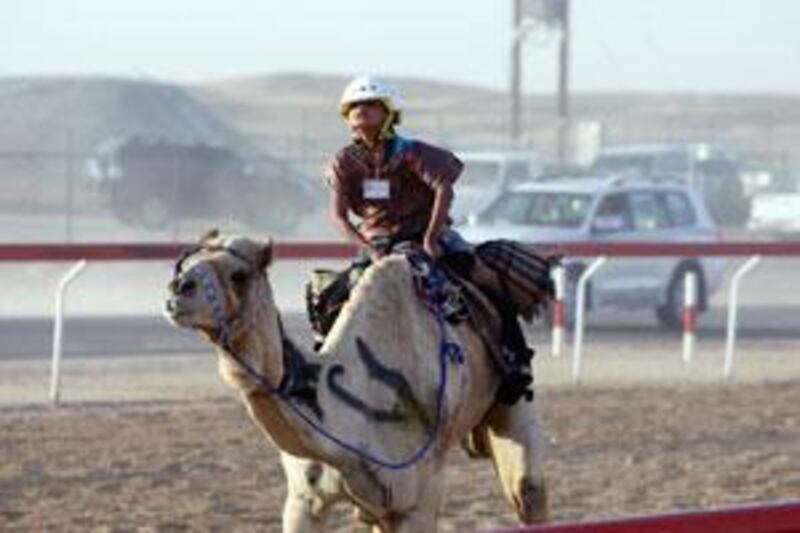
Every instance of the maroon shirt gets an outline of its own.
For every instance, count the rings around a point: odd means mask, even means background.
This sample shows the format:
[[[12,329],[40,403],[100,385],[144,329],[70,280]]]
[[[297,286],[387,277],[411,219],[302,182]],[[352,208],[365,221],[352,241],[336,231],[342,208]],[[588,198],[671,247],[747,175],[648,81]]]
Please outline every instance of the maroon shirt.
[[[463,163],[451,152],[422,142],[396,136],[387,143],[382,159],[379,152],[377,157],[361,142],[357,140],[340,150],[330,163],[326,172],[326,181],[335,194],[341,195],[348,209],[363,220],[358,230],[368,239],[382,235],[421,236],[429,224],[435,197],[434,187],[443,180],[454,183],[463,169]]]

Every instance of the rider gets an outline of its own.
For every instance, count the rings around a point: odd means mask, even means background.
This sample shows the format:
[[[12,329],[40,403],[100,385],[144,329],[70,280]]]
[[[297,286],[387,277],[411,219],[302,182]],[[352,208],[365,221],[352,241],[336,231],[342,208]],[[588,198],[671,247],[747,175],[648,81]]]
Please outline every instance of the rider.
[[[344,90],[340,103],[340,113],[352,130],[353,141],[338,152],[329,166],[326,177],[331,190],[331,213],[335,223],[347,239],[364,249],[373,260],[385,255],[393,242],[410,241],[420,244],[432,259],[438,258],[449,240],[451,247],[469,248],[450,228],[449,210],[453,196],[453,186],[464,165],[451,152],[419,141],[403,138],[396,134],[395,127],[401,121],[401,107],[399,95],[393,87],[373,77],[361,76],[353,80]],[[358,216],[362,222],[356,227],[349,218],[350,211]]]
[[[401,119],[402,108],[397,89],[372,76],[359,76],[348,84],[341,97],[339,110],[352,132],[352,141],[335,155],[326,172],[326,180],[331,190],[331,217],[346,238],[362,250],[362,258],[353,264],[361,269],[390,252],[393,246],[402,242],[417,243],[435,263],[439,259],[448,260],[449,265],[462,267],[473,262],[472,246],[450,228],[449,210],[453,199],[453,187],[463,168],[462,162],[450,151],[419,141],[399,136],[394,129]],[[505,380],[517,391],[510,396],[515,398],[524,393],[531,380],[527,365],[512,365],[512,375],[504,375]],[[350,218],[352,212],[362,221],[357,226]]]

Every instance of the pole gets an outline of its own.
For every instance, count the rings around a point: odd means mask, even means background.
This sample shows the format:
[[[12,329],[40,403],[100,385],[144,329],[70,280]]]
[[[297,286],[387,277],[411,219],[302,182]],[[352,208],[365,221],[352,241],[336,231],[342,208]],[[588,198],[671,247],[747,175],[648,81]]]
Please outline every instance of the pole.
[[[576,310],[574,332],[573,336],[572,371],[572,378],[573,384],[579,384],[581,377],[583,337],[586,308],[586,292],[589,279],[604,265],[607,260],[607,256],[603,256],[596,259],[590,265],[580,276],[577,283],[576,292]]]
[[[509,110],[510,114],[509,119],[509,140],[511,145],[514,146],[519,142],[521,131],[521,107],[520,103],[521,99],[521,49],[523,40],[521,36],[522,13],[521,4],[522,0],[512,0],[512,27],[511,36],[512,40],[511,47],[510,84],[509,91],[510,105]]]
[[[565,267],[559,266],[552,271],[552,276],[555,288],[555,295],[552,312],[553,319],[552,328],[552,357],[561,357],[564,341],[565,311],[564,307],[565,285]]]
[[[561,164],[565,163],[566,157],[566,145],[570,119],[569,80],[570,36],[570,0],[562,0],[561,26],[562,32],[560,43],[559,54],[558,93],[558,159]]]
[[[683,350],[682,359],[684,364],[690,364],[693,358],[695,345],[697,318],[697,286],[698,282],[696,273],[690,270],[685,273],[684,296],[683,321]]]
[[[60,398],[60,363],[62,358],[63,348],[63,303],[66,290],[68,286],[81,272],[87,264],[86,260],[81,260],[74,264],[73,266],[60,280],[57,288],[55,304],[54,331],[53,335],[50,398],[53,405],[58,405]]]
[[[723,373],[726,379],[731,379],[733,375],[734,356],[736,337],[736,331],[738,320],[738,298],[740,285],[743,278],[746,274],[760,263],[761,259],[761,255],[754,255],[749,259],[734,273],[729,290],[728,303],[728,313],[726,343]]]

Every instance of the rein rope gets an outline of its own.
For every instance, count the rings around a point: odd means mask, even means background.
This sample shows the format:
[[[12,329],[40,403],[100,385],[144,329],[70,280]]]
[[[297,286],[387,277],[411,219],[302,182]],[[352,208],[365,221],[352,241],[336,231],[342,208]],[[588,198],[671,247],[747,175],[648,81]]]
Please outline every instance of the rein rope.
[[[356,445],[346,441],[319,424],[295,404],[287,394],[284,386],[288,381],[288,375],[284,375],[280,386],[275,386],[243,357],[236,353],[231,343],[231,323],[241,315],[241,308],[233,315],[233,319],[226,318],[224,308],[214,282],[214,276],[210,268],[204,265],[198,265],[191,269],[196,272],[201,284],[204,297],[211,305],[215,326],[217,341],[230,356],[237,362],[265,393],[275,396],[315,432],[328,440],[368,462],[390,470],[402,470],[411,466],[422,460],[435,441],[441,427],[442,409],[447,382],[447,362],[461,365],[464,361],[463,349],[456,343],[448,340],[446,328],[446,314],[439,297],[445,282],[444,274],[432,265],[421,283],[421,295],[426,307],[432,314],[436,320],[440,335],[439,354],[440,379],[436,395],[436,412],[433,425],[429,429],[424,443],[413,453],[397,462],[376,456]],[[175,276],[179,275],[182,271],[183,262],[191,255],[203,248],[197,248],[184,253],[175,266]],[[288,341],[284,334],[284,329],[279,317],[279,327],[284,353],[287,348]],[[247,262],[240,254],[228,248],[221,248],[220,251],[225,251]]]

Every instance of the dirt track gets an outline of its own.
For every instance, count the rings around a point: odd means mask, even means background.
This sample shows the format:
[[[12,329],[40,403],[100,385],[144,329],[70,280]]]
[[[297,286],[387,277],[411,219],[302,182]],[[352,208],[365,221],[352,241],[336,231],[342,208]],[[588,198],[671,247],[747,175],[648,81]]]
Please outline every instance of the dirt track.
[[[277,530],[284,487],[276,455],[232,398],[190,401],[83,404],[54,410],[46,407],[19,407],[0,409],[0,530],[50,531],[201,530]],[[800,381],[755,385],[689,385],[665,388],[545,388],[538,390],[549,441],[548,464],[553,518],[574,520],[766,500],[800,498]],[[455,453],[448,473],[449,494],[443,516],[443,531],[513,523],[509,509],[501,498],[489,463],[470,461],[460,452]],[[345,506],[334,520],[338,530],[351,530],[353,523]]]

